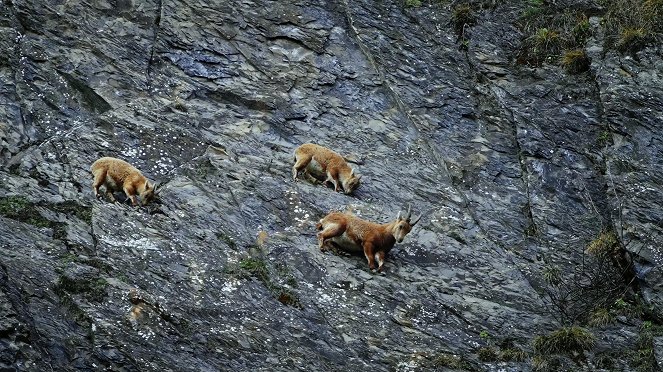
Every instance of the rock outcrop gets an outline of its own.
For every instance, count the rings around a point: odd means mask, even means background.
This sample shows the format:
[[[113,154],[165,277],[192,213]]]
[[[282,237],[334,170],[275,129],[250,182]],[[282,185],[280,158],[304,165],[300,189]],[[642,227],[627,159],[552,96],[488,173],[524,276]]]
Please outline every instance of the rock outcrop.
[[[663,47],[649,42],[639,51],[623,54],[608,45],[599,21],[606,10],[590,1],[577,6],[590,11],[592,32],[586,43],[590,71],[571,76],[553,62],[534,67],[515,63],[524,35],[517,22],[527,3],[491,1],[469,3],[476,19],[458,28],[455,4],[390,1],[323,2],[130,0],[77,2],[49,0],[3,0],[0,13],[0,183],[0,368],[11,370],[363,370],[530,370],[534,368],[619,369],[661,365],[662,260],[663,181],[657,171],[663,161]],[[424,217],[387,260],[384,276],[369,273],[364,257],[318,251],[314,224],[331,209],[351,210],[370,220],[385,223],[410,204]],[[152,180],[163,182],[159,201],[141,209],[93,198],[89,166],[102,155],[127,159]],[[351,197],[314,183],[292,181],[293,149],[307,141],[324,144],[356,162],[363,184]],[[533,339],[569,325],[581,325],[595,336],[594,347],[542,355]],[[591,316],[604,311],[605,323]]]

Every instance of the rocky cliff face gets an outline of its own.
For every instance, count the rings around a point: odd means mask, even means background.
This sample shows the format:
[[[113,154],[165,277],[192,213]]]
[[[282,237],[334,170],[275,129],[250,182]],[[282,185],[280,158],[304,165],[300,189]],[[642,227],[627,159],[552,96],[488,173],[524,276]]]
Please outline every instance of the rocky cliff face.
[[[656,369],[663,357],[659,315],[663,312],[662,198],[663,51],[653,35],[638,48],[613,48],[603,24],[611,9],[605,3],[483,2],[353,1],[118,1],[3,0],[0,13],[0,181],[0,365],[7,370],[356,370],[413,371],[417,370]],[[363,257],[318,251],[314,223],[331,209],[347,209],[375,221],[386,222],[410,204],[423,220],[388,256],[385,275],[371,274]],[[521,23],[524,12],[571,9],[586,15],[588,70],[571,76],[551,57],[535,67],[515,62],[528,35]],[[93,199],[89,166],[99,156],[115,156],[130,161],[152,180],[164,182],[160,201],[143,209]],[[358,161],[364,183],[352,197],[290,177],[294,147],[308,141],[324,144]],[[579,333],[586,340],[549,347],[558,329]]]

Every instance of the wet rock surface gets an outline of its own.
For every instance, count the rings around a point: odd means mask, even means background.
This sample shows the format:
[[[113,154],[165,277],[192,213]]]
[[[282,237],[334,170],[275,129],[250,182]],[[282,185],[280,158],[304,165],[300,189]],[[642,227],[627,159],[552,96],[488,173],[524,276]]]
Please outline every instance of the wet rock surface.
[[[599,32],[586,43],[592,66],[586,74],[568,75],[559,66],[525,67],[514,62],[522,35],[516,21],[526,4],[498,2],[477,9],[478,20],[461,41],[452,24],[453,3],[408,7],[399,1],[318,2],[220,1],[104,1],[80,2],[4,0],[0,12],[0,83],[0,368],[11,370],[363,370],[530,370],[537,365],[533,339],[565,325],[580,323],[596,336],[595,346],[582,357],[560,353],[547,366],[564,369],[631,369],[646,330],[658,327],[663,306],[661,252],[660,126],[663,122],[662,47],[649,45],[632,57],[606,48]],[[386,223],[409,205],[424,218],[388,256],[384,276],[370,273],[364,257],[318,251],[314,224],[331,209],[350,210],[369,220]],[[619,243],[600,243],[619,250],[602,270],[622,285],[586,311],[604,308],[620,315],[608,325],[588,321],[556,296],[565,291],[554,278],[577,278],[568,285],[594,279],[575,275],[597,268],[587,248],[607,231],[614,231]],[[100,156],[122,157],[163,186],[159,200],[143,209],[93,198],[89,165]],[[295,147],[311,140],[361,162],[353,165],[363,177],[361,187],[350,196],[290,176]],[[648,347],[661,360],[660,333]],[[526,358],[507,357],[506,350],[519,350]],[[484,350],[499,350],[492,360]]]

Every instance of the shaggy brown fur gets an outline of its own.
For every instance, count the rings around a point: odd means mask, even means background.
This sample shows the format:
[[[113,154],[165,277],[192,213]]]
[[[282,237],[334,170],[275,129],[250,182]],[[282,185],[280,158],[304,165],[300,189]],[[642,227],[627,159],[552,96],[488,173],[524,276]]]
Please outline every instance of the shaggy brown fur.
[[[330,182],[334,185],[335,191],[340,191],[341,186],[345,194],[349,194],[359,186],[361,176],[355,175],[354,171],[342,156],[335,152],[322,146],[310,143],[299,146],[295,151],[295,164],[292,171],[294,180],[297,180],[298,175],[302,171],[311,175],[316,178],[325,179],[324,183]]]
[[[130,200],[134,206],[138,205],[136,195],[139,195],[143,206],[155,198],[156,186],[149,182],[147,178],[142,175],[140,171],[125,161],[120,159],[109,157],[102,157],[94,162],[91,167],[91,171],[94,177],[93,186],[95,197],[99,198],[99,188],[103,185],[110,200],[116,202],[113,192],[123,191]]]
[[[320,249],[324,252],[326,244],[332,243],[337,247],[348,252],[357,253],[363,252],[368,261],[369,268],[374,271],[376,259],[378,263],[378,271],[382,271],[386,253],[390,251],[396,242],[402,242],[405,237],[418,222],[421,216],[413,222],[409,221],[411,215],[409,207],[407,217],[402,217],[399,211],[397,219],[385,224],[379,224],[364,220],[350,213],[332,212],[323,218],[316,226],[319,231],[317,235]]]

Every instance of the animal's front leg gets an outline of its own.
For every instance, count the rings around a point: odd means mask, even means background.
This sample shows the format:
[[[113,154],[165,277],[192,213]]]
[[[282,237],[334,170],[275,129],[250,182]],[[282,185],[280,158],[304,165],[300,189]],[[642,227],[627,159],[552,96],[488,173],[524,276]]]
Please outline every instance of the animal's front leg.
[[[325,184],[329,183],[330,182],[333,184],[335,192],[340,190],[338,181],[336,175],[335,175],[330,171],[328,171],[327,174],[327,179],[325,180]]]
[[[137,199],[135,193],[135,188],[131,186],[126,186],[122,188],[128,198],[131,200],[132,204],[132,206],[137,206],[138,204]]]
[[[373,246],[371,243],[367,243],[365,242],[363,246],[364,253],[368,261],[369,269],[372,271],[376,270],[375,269],[375,263]]]
[[[382,272],[384,263],[385,261],[385,251],[378,251],[375,255],[375,257],[378,263],[378,267],[377,271],[380,272]]]

